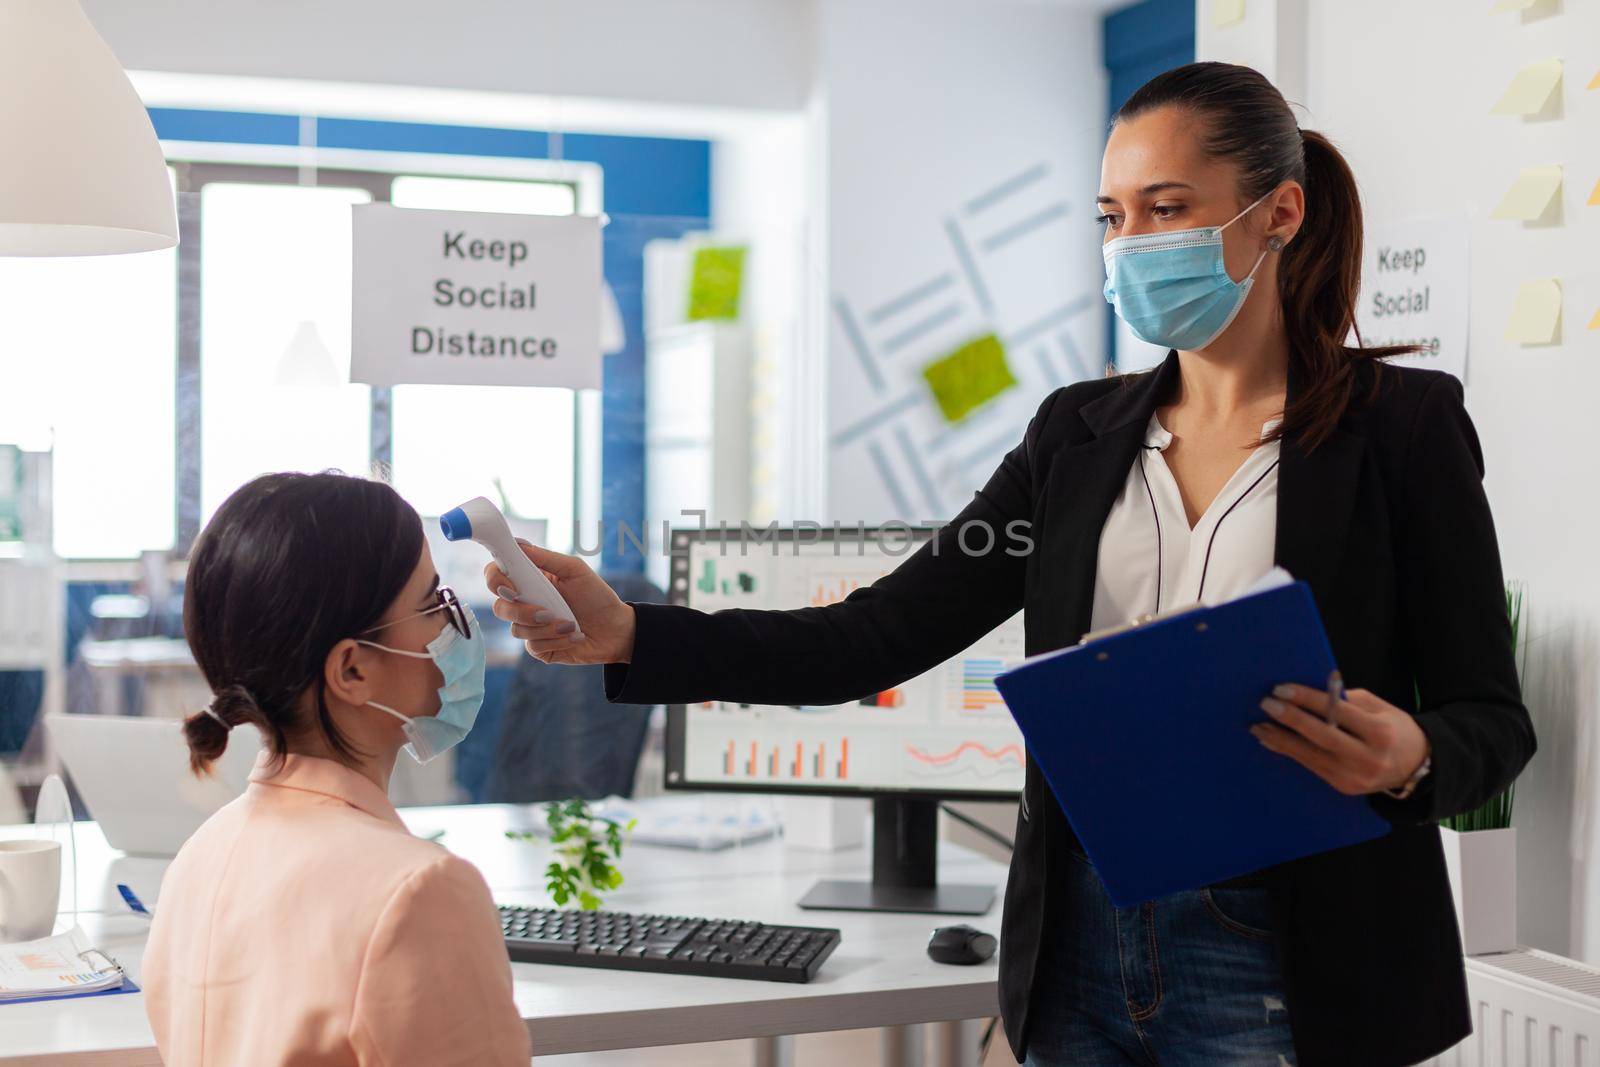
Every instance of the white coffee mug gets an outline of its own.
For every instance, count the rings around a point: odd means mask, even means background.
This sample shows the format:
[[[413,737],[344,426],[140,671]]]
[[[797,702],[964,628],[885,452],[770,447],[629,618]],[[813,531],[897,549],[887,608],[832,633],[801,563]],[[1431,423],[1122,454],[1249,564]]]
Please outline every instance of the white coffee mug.
[[[28,941],[51,935],[57,914],[61,876],[61,846],[59,842],[46,840],[15,839],[0,841],[0,942]]]

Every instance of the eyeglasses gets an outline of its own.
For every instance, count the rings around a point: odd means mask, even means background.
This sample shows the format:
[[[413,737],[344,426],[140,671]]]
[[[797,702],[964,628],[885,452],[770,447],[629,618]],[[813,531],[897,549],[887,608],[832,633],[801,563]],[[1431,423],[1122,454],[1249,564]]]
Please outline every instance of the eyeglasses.
[[[470,640],[472,636],[471,625],[468,614],[454,591],[451,587],[440,585],[436,591],[436,595],[438,602],[436,606],[393,621],[370,628],[364,632],[369,633],[388,628],[411,619],[442,611],[446,612],[447,621],[462,638]]]
[[[472,636],[470,621],[465,609],[452,588],[447,586],[440,586],[437,591],[440,607],[432,610],[445,610],[450,625],[464,638],[469,640]]]

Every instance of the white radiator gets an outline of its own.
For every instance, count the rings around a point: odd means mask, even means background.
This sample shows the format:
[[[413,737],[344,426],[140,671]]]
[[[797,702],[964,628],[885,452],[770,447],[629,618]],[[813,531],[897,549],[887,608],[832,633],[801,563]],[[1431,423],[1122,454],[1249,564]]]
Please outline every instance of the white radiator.
[[[1600,969],[1537,950],[1527,949],[1466,960],[1474,1032],[1467,1040],[1427,1064],[1442,1067],[1600,1067]]]

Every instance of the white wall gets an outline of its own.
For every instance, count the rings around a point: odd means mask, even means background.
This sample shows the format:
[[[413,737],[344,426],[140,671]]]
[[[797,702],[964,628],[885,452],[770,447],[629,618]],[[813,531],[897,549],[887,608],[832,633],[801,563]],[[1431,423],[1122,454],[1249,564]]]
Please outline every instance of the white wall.
[[[1001,455],[1016,443],[1038,403],[1055,384],[1079,377],[1063,347],[1070,345],[1091,374],[1103,364],[1104,303],[1093,201],[1104,134],[1106,84],[1100,56],[1100,15],[1080,7],[994,4],[975,0],[823,0],[819,9],[819,80],[825,90],[829,410],[828,517],[847,522],[949,518],[982,486]],[[1020,384],[952,430],[940,419],[919,370],[971,337],[994,330],[1007,342],[1009,365]],[[952,233],[969,249],[993,308],[985,310],[961,263]],[[1081,309],[1017,346],[1018,333],[1073,300]],[[897,298],[932,283],[938,291],[894,314],[873,318]],[[987,252],[984,245],[1031,217],[1046,220],[1023,236]],[[1009,182],[1030,175],[1035,179],[988,205],[976,201]],[[912,341],[904,336],[930,320],[937,323]]]
[[[790,522],[816,514],[820,481],[805,472],[818,466],[815,459],[821,437],[820,387],[806,384],[818,347],[807,323],[806,291],[817,284],[823,268],[809,249],[809,233],[815,214],[810,156],[813,123],[800,114],[771,118],[759,129],[717,140],[712,157],[714,225],[717,239],[743,243],[749,246],[741,311],[751,362],[750,505],[746,516],[756,522]]]
[[[84,9],[126,68],[339,82],[361,82],[748,108],[800,108],[811,88],[809,4],[791,0],[459,0],[442,3],[419,0],[84,0]]]
[[[1600,879],[1591,873],[1600,841],[1600,796],[1594,780],[1600,745],[1594,725],[1600,710],[1600,562],[1593,532],[1600,523],[1600,470],[1592,428],[1600,389],[1600,333],[1584,329],[1600,303],[1600,208],[1583,206],[1600,173],[1600,93],[1583,88],[1600,66],[1600,6],[1570,1],[1566,11],[1524,22],[1517,14],[1487,16],[1490,5],[1449,0],[1313,0],[1309,3],[1304,68],[1306,124],[1325,131],[1343,148],[1360,180],[1369,221],[1456,214],[1467,217],[1471,236],[1471,296],[1467,404],[1481,435],[1505,571],[1527,583],[1531,634],[1527,700],[1540,730],[1541,750],[1518,786],[1520,921],[1525,942],[1600,962]],[[1565,293],[1561,344],[1526,348],[1502,340],[1517,283],[1538,276],[1559,276]],[[1520,65],[1554,56],[1567,60],[1562,118],[1533,121],[1487,114]],[[1538,227],[1488,217],[1520,166],[1552,163],[1566,166],[1561,222]],[[1234,58],[1233,29],[1211,31],[1203,1],[1198,4],[1201,58]],[[1253,0],[1238,40],[1258,42],[1262,30],[1249,22],[1272,14],[1272,3]],[[1293,56],[1276,53],[1293,80]]]
[[[1215,0],[1197,0],[1196,57],[1203,60],[1215,59],[1250,66],[1266,75],[1293,106],[1302,104],[1306,90],[1306,59],[1310,46],[1305,30],[1310,8],[1320,0],[1245,0],[1246,18],[1221,27],[1216,26],[1209,14]],[[1336,6],[1323,1],[1323,7]]]

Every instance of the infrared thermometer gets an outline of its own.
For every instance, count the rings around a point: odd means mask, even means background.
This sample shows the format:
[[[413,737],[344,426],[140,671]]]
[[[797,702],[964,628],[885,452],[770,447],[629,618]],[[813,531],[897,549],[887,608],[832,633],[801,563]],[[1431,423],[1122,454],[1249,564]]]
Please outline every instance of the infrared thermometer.
[[[575,635],[582,633],[576,626],[576,620],[569,607],[541,570],[529,560],[517,542],[505,517],[495,504],[483,497],[477,497],[442,515],[439,521],[445,538],[451,542],[472,540],[487,548],[516,591],[515,601],[536,606],[549,612],[558,619],[573,622]]]

